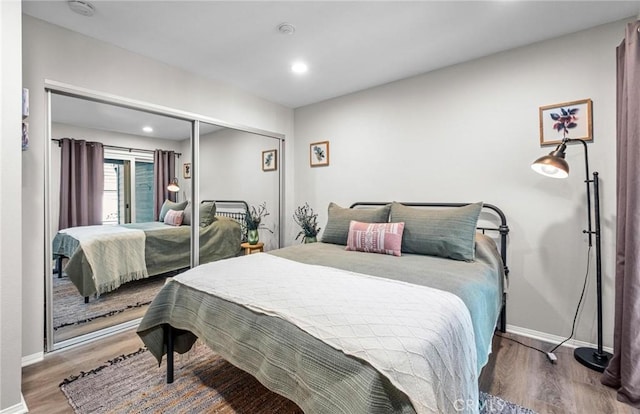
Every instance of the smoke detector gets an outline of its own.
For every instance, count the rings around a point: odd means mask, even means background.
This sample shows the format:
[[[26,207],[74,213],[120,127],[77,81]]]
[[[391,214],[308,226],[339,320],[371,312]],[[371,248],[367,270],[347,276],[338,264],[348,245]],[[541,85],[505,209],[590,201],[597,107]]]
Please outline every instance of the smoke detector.
[[[95,11],[95,7],[90,3],[86,1],[78,0],[68,0],[67,2],[70,9],[74,12],[86,17],[92,17]]]
[[[278,31],[283,34],[290,35],[294,34],[295,30],[295,28],[292,24],[288,23],[285,22],[278,25],[277,28]]]

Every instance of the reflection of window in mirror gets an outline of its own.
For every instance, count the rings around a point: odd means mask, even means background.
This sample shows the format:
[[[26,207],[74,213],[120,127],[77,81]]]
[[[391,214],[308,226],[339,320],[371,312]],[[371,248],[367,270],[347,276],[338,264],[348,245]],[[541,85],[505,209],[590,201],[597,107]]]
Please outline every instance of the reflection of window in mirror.
[[[134,157],[124,157],[117,154],[110,154],[107,149],[105,152],[104,169],[103,224],[120,224],[134,222],[140,223],[153,221],[153,188],[153,158],[148,154],[140,154]],[[135,199],[135,205],[131,201]]]

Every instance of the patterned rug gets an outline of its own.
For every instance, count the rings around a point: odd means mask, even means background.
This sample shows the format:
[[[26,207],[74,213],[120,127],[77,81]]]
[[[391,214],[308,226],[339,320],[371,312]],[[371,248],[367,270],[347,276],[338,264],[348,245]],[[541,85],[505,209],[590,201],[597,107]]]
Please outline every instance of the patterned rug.
[[[159,275],[147,279],[143,279],[125,284],[116,290],[103,294],[98,298],[94,296],[90,297],[89,303],[85,304],[83,298],[68,277],[58,278],[57,276],[53,278],[53,321],[54,331],[66,326],[83,324],[96,319],[122,313],[149,304],[165,283],[166,275]]]
[[[165,382],[165,364],[159,367],[152,355],[143,348],[133,354],[120,356],[93,370],[65,379],[59,386],[76,413],[210,413],[233,414],[301,414],[302,410],[289,400],[268,390],[253,377],[217,356],[204,345],[198,344],[188,354],[176,356],[175,373],[175,382],[169,386]],[[480,392],[480,414],[535,414],[533,411],[494,396]]]

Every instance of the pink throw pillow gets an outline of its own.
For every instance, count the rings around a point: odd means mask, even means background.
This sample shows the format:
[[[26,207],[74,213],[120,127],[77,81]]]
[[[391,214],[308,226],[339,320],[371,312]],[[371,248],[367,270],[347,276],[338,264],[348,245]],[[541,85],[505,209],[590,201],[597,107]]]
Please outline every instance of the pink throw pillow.
[[[388,255],[401,256],[401,245],[404,226],[404,222],[390,223],[365,223],[351,220],[350,222],[346,250],[388,254]]]
[[[184,213],[183,215],[183,211],[173,210],[169,210],[166,214],[164,219],[164,223],[167,224],[174,226],[179,226],[182,224]]]

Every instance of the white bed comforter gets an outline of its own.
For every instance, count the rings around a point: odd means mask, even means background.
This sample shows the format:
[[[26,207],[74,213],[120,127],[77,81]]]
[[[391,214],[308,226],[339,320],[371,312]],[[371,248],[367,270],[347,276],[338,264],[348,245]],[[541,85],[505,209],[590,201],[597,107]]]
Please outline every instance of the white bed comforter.
[[[95,225],[69,228],[59,231],[69,235],[78,241],[91,268],[96,289],[98,294],[108,292],[118,288],[121,284],[135,280],[148,277],[145,258],[145,241],[146,237],[144,231],[136,229],[131,229],[118,226]]]
[[[176,277],[175,281],[239,304],[257,312],[282,318],[338,350],[365,361],[390,380],[392,384],[408,396],[417,413],[446,413],[477,412],[478,390],[475,345],[470,315],[462,300],[450,293],[435,289],[341,270],[328,267],[304,264],[266,254],[256,254],[202,265]]]

